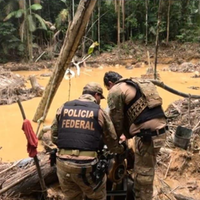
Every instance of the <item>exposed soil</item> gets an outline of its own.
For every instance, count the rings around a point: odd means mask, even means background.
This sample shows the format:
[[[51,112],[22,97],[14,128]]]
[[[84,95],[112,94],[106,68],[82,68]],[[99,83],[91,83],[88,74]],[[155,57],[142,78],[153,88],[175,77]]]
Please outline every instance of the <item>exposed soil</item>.
[[[166,109],[166,116],[168,117],[169,131],[167,140],[165,146],[158,157],[158,163],[156,171],[155,190],[155,200],[163,200],[167,199],[182,200],[200,200],[200,100],[190,99],[183,99],[173,103]],[[193,77],[199,77],[200,69],[200,64],[192,61],[200,58],[200,48],[199,44],[189,44],[191,43],[180,44],[173,42],[167,45],[164,43],[160,45],[158,53],[158,63],[169,64],[169,70],[176,72],[195,72]],[[87,64],[95,67],[95,63],[110,64],[114,65],[121,64],[125,65],[127,67],[140,67],[140,63],[143,62],[148,63],[147,51],[149,51],[150,59],[152,63],[154,62],[154,55],[155,49],[154,45],[145,46],[144,44],[130,42],[123,45],[124,50],[116,49],[109,53],[104,53],[92,57],[87,60]],[[24,85],[27,80],[25,80],[21,77],[17,77],[10,71],[25,70],[38,70],[46,68],[52,68],[55,61],[40,61],[40,62],[31,64],[31,65],[20,63],[9,63],[5,64],[0,67],[0,92],[4,95],[0,97],[0,104],[8,104],[13,102],[7,100],[17,95],[16,90],[25,90]],[[186,149],[182,147],[177,147],[174,143],[178,126],[192,130],[190,141]],[[51,193],[52,199],[61,199],[60,194],[54,186],[48,191]],[[0,172],[11,165],[13,163],[0,163]],[[32,198],[13,197],[11,194],[11,197],[6,196],[6,199],[19,200]],[[35,97],[34,96],[28,95],[24,100]],[[32,93],[26,91],[26,95]],[[5,198],[0,196],[0,200]],[[1,185],[3,188],[3,184],[1,181]],[[13,83],[16,87],[13,88]],[[36,199],[35,197],[31,199]]]
[[[121,46],[124,49],[114,48],[112,52],[110,52],[102,53],[99,57],[99,55],[92,57],[87,61],[100,62],[101,62],[109,64],[130,64],[134,65],[139,62],[144,62],[148,63],[148,57],[147,52],[149,52],[149,56],[152,63],[154,63],[155,55],[155,46],[154,44],[150,44],[146,46],[142,43],[134,43],[130,41]],[[161,43],[158,50],[157,62],[163,64],[169,64],[174,63],[179,65],[183,63],[184,62],[190,62],[194,59],[199,59],[200,57],[200,48],[199,44],[189,43],[185,43],[183,44],[175,42],[170,42],[167,46],[165,43]]]
[[[22,101],[30,99],[43,94],[33,89],[26,89],[25,84],[29,79],[26,80],[18,75],[14,75],[15,71],[37,71],[43,69],[49,69],[50,72],[45,75],[50,76],[53,68],[56,61],[54,60],[46,61],[48,60],[42,60],[38,62],[28,63],[8,63],[0,65],[0,105],[15,103],[19,96]],[[99,55],[97,53],[93,56],[86,60],[87,65],[94,67],[99,67],[100,64],[104,64],[116,66],[119,65],[124,65],[128,69],[137,68],[142,66],[142,63],[149,64],[149,69],[147,70],[147,74],[142,75],[142,78],[153,78],[153,67],[155,58],[154,54],[155,50],[155,47],[152,43],[146,46],[142,43],[134,43],[130,41],[120,46],[122,48],[114,48],[112,52],[106,52]],[[169,64],[168,69],[162,69],[165,70],[170,70],[176,72],[193,72],[195,78],[200,76],[200,62],[194,63],[193,64],[193,60],[197,61],[200,57],[200,48],[199,44],[187,43],[182,44],[175,42],[171,42],[167,45],[161,42],[158,52],[158,56],[157,63],[164,64]],[[77,61],[81,60],[81,58],[77,58]],[[159,80],[159,73],[158,78]]]
[[[168,118],[169,131],[165,147],[158,158],[157,174],[158,178],[166,183],[168,187],[166,194],[172,194],[177,199],[187,199],[196,200],[200,199],[200,134],[200,100],[193,100],[183,99],[170,104],[165,113]],[[191,132],[192,133],[190,138],[189,136]]]

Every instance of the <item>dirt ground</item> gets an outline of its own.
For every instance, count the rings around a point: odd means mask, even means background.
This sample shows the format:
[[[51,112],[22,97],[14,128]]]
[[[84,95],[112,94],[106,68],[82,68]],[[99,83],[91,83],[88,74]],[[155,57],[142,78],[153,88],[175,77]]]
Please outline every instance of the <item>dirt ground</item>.
[[[155,195],[154,200],[200,200],[200,99],[188,99],[188,98],[171,103],[165,112],[168,119],[169,130],[167,140],[165,145],[158,157],[156,172],[155,187]],[[200,49],[199,44],[191,44],[189,43],[181,44],[173,42],[167,45],[164,43],[160,45],[158,53],[158,63],[169,64],[169,70],[177,72],[195,72],[196,79],[199,77],[200,69],[200,63],[192,64],[192,61],[200,59]],[[147,51],[149,52],[149,56],[152,64],[154,59],[154,55],[155,49],[154,45],[145,46],[144,44],[130,42],[123,45],[123,50],[116,48],[112,52],[94,56],[87,61],[87,64],[92,64],[95,68],[95,63],[122,64],[126,66],[139,67],[138,63],[143,62],[149,63]],[[19,83],[18,88],[24,88],[25,79],[23,80],[19,77],[11,76],[11,71],[24,70],[38,70],[46,68],[52,68],[54,61],[40,61],[40,62],[31,64],[31,65],[23,63],[8,63],[0,66],[0,92],[6,97],[7,94],[12,95],[5,89],[9,87],[8,79],[16,80]],[[177,127],[183,127],[183,131],[191,131],[192,133],[191,137],[181,140],[183,141],[178,140],[177,131]],[[18,200],[27,199],[29,198],[11,197],[6,197],[6,199]],[[3,102],[1,94],[1,104],[8,104],[12,103],[5,100]],[[183,149],[183,143],[189,141],[187,148]],[[26,98],[34,98],[33,94]],[[1,165],[5,167],[5,163],[0,163]],[[0,173],[4,169],[0,168]],[[0,199],[5,199],[1,196],[0,194]],[[13,85],[16,83],[11,81]],[[55,197],[52,199],[60,199]],[[15,91],[12,92],[16,95]]]
[[[169,187],[166,194],[173,194],[176,199],[183,199],[200,200],[200,109],[200,100],[191,100],[189,104],[188,99],[184,99],[175,102],[171,104],[165,112],[168,119],[169,132],[165,146],[158,157],[157,176],[161,180]],[[190,105],[190,114],[188,114],[188,108]],[[179,137],[180,133],[182,133],[182,137]],[[190,138],[190,133],[192,133]],[[189,133],[188,135],[185,133]],[[179,127],[180,129],[176,128]]]

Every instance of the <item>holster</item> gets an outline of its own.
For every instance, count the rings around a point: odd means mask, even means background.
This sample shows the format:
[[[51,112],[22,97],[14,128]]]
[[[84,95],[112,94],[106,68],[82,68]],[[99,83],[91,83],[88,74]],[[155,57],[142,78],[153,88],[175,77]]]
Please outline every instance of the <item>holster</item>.
[[[152,137],[151,130],[149,129],[141,129],[140,132],[141,141],[144,143],[150,143],[152,139]]]
[[[93,189],[95,192],[98,189],[101,184],[104,177],[107,171],[108,166],[108,162],[106,158],[104,157],[100,157],[98,162],[93,172],[93,181],[94,181],[96,185]]]
[[[50,166],[54,166],[56,163],[56,157],[57,149],[55,148],[51,150],[53,151],[50,152],[50,158],[49,156],[50,162]]]

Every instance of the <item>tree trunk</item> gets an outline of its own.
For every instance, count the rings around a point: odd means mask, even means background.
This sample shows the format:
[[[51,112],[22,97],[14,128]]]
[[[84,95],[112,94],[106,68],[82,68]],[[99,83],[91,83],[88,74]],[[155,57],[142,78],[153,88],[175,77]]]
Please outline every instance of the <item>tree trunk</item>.
[[[26,3],[25,0],[20,0],[18,1],[19,9],[24,9]]]
[[[5,193],[9,196],[13,196],[17,194],[28,195],[29,195],[37,191],[41,192],[40,184],[38,174],[36,168],[36,167],[33,162],[33,159],[26,159],[19,161],[16,166],[12,166],[14,167],[8,171],[5,171],[5,173],[1,174],[1,177],[4,177],[4,181],[1,186],[2,186],[0,190],[0,196]],[[45,181],[46,185],[49,185],[58,182],[55,166],[51,168],[49,161],[49,155],[45,154],[41,154],[39,157],[41,171]]]
[[[101,36],[100,29],[100,23],[101,9],[101,1],[98,1],[98,42],[99,44],[98,49],[100,54],[100,45],[101,47],[100,43],[101,45],[100,34]]]
[[[158,49],[159,35],[160,25],[161,21],[161,17],[162,13],[161,12],[162,4],[162,0],[159,0],[158,14],[157,25],[156,41],[155,48],[155,58],[154,73],[154,78],[156,81],[157,77],[157,57]]]
[[[122,0],[122,30],[123,34],[122,38],[122,42],[125,42],[125,0]]]
[[[41,97],[44,91],[44,87],[42,86],[38,83],[35,75],[31,75],[29,78],[32,88],[37,97]]]
[[[74,4],[74,0],[72,0],[72,21],[74,17],[74,6],[75,8]]]
[[[77,11],[71,24],[70,24],[66,34],[64,42],[53,72],[47,85],[42,98],[33,119],[35,122],[42,117],[45,119],[52,101],[61,82],[65,73],[66,69],[68,68],[82,38],[85,31],[86,26],[89,20],[97,0],[81,0],[77,9]]]
[[[41,4],[41,0],[34,0],[34,2],[33,0],[34,4]]]
[[[117,4],[117,16],[118,14],[117,21],[117,42],[119,48],[120,42],[120,1],[118,1]]]
[[[198,7],[198,13],[200,16],[200,0],[199,0]]]
[[[29,23],[30,23],[28,19],[25,21],[27,21],[26,25],[27,24],[26,30],[27,28],[27,40],[28,38],[27,43],[28,49],[29,61],[31,61],[32,63],[33,57],[33,46],[32,48],[33,44],[32,42],[33,38],[32,33],[33,32],[29,31]],[[32,15],[32,12],[30,8],[31,6],[31,0],[29,0],[28,7],[30,9],[27,9],[27,15]],[[27,16],[26,17],[27,19]]]
[[[170,10],[171,4],[171,0],[168,1],[168,6],[167,19],[167,35],[166,42],[168,45],[169,39],[169,33],[170,19]]]
[[[148,0],[145,1],[146,15],[146,39],[145,43],[147,46],[148,42]]]

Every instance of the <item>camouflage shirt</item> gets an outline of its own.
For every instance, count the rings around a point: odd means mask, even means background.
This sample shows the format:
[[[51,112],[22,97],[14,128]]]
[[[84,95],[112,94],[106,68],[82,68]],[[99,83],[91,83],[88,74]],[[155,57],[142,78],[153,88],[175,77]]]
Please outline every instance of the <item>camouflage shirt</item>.
[[[104,110],[100,108],[99,110],[98,117],[98,121],[103,131],[103,140],[104,142],[107,146],[110,151],[116,153],[122,153],[124,149],[122,145],[119,144],[118,138],[115,131],[114,126],[109,116]],[[61,112],[63,107],[63,104],[61,107],[57,109],[56,115],[51,126],[52,138],[52,142],[55,144],[57,144],[58,132],[58,124],[60,117]],[[86,101],[95,102],[96,104],[96,100],[92,95],[86,94],[82,95],[81,95],[78,100],[82,101]]]
[[[159,129],[165,126],[166,126],[166,119],[164,118],[153,119],[137,125],[133,123],[130,127],[126,127],[125,124],[126,124],[124,120],[125,118],[124,109],[125,105],[128,105],[131,100],[136,96],[136,88],[133,87],[127,84],[122,82],[115,85],[109,90],[107,101],[109,108],[109,112],[110,116],[115,128],[116,132],[119,138],[122,134],[123,134],[129,138],[130,137],[135,136],[133,135],[141,130],[139,129],[149,129],[154,130]]]
[[[109,109],[109,113],[112,121],[114,124],[115,129],[118,136],[119,138],[124,132],[125,131],[123,127],[124,123],[123,124],[124,118],[124,114],[125,98],[126,98],[125,94],[122,90],[120,86],[121,84],[125,84],[124,83],[120,83],[115,85],[109,90],[107,101]]]

